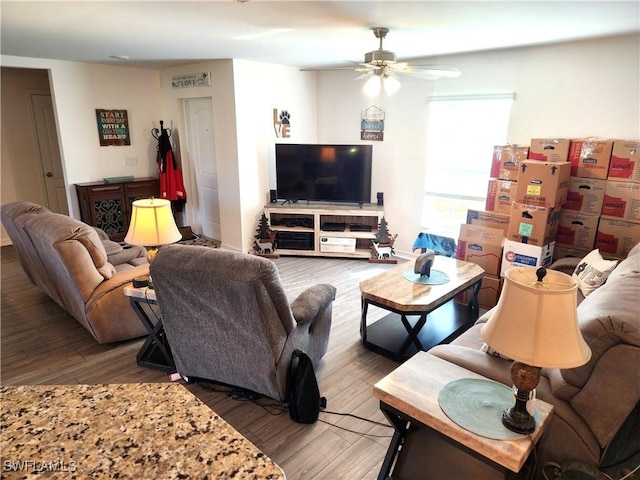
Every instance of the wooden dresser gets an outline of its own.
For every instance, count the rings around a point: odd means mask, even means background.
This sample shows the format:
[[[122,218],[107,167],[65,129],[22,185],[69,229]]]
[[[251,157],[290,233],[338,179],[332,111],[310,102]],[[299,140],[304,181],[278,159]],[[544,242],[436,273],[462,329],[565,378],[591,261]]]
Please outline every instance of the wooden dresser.
[[[155,178],[141,178],[133,180],[115,183],[108,183],[103,181],[75,184],[80,208],[81,220],[86,223],[99,228],[106,232],[113,241],[122,241],[127,233],[133,201],[139,199],[159,196],[159,180]]]

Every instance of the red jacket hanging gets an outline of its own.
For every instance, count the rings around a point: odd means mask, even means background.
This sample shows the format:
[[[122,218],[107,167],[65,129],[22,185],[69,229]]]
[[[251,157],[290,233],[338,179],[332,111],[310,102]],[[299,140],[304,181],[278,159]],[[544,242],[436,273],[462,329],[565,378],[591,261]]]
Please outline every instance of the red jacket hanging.
[[[162,129],[161,134],[158,139],[158,152],[157,159],[160,184],[160,197],[181,204],[186,203],[187,195],[184,186],[181,171],[173,154],[169,137],[166,129]]]

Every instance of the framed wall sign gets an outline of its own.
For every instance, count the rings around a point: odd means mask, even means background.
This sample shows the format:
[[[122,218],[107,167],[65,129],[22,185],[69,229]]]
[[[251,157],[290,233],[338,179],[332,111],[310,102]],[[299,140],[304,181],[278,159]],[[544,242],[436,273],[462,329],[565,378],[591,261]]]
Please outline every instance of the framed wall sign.
[[[101,146],[121,146],[130,145],[130,138],[128,120],[127,110],[118,110],[96,109],[96,115],[99,138]]]

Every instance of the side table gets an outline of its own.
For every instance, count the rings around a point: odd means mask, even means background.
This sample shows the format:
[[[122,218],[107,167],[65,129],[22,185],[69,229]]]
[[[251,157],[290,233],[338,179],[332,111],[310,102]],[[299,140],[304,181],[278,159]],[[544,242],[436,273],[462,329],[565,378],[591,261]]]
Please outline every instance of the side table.
[[[149,333],[143,345],[137,355],[137,363],[141,366],[158,369],[172,374],[176,369],[170,347],[166,338],[161,317],[154,315],[155,321],[148,315],[147,311],[151,311],[151,306],[157,305],[155,290],[147,287],[139,288],[129,286],[124,288],[124,294],[130,298],[130,303],[135,312]]]
[[[418,478],[422,479],[467,478],[488,480],[510,478],[521,478],[528,469],[523,468],[552,415],[553,406],[541,400],[536,400],[537,420],[536,430],[529,436],[524,435],[511,440],[499,440],[487,438],[468,431],[451,420],[442,410],[438,401],[439,392],[451,381],[466,378],[484,379],[484,377],[425,352],[419,352],[377,383],[374,387],[374,396],[380,400],[380,408],[394,427],[395,431],[378,477],[379,480],[388,478],[401,479]]]

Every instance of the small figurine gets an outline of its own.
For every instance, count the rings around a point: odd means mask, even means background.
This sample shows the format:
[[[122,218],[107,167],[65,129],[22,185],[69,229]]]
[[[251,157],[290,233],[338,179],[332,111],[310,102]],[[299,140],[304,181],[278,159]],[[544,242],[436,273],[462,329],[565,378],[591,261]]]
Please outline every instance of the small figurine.
[[[423,276],[430,277],[431,273],[431,268],[433,264],[435,257],[435,253],[433,250],[425,249],[426,251],[421,254],[416,260],[414,266],[414,273],[423,277]]]
[[[254,246],[253,244],[254,254],[269,258],[279,258],[279,255],[274,253],[276,240],[277,230],[272,230],[269,225],[269,222],[265,214],[263,213],[254,237]]]
[[[389,233],[386,219],[382,217],[378,227],[378,229],[375,240],[372,240],[371,259],[370,257],[369,262],[376,263],[397,263],[397,260],[391,257],[395,254],[393,247],[397,234],[392,237]]]

